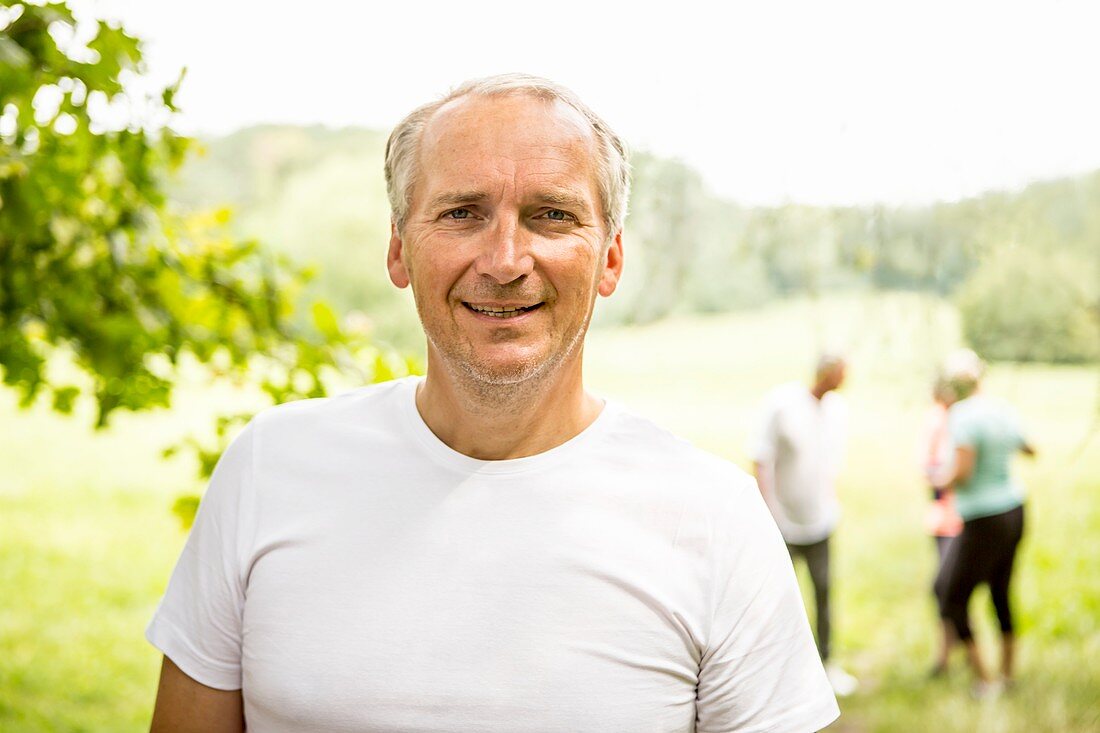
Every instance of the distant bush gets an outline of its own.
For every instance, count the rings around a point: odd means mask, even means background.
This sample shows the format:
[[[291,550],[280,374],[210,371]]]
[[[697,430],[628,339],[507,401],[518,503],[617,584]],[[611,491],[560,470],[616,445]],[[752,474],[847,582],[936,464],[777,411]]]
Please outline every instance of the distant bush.
[[[988,359],[1053,363],[1082,363],[1100,359],[1100,305],[1098,301],[1097,264],[1079,257],[1045,256],[1032,250],[1002,250],[979,267],[960,289],[957,298],[965,337],[978,352]]]

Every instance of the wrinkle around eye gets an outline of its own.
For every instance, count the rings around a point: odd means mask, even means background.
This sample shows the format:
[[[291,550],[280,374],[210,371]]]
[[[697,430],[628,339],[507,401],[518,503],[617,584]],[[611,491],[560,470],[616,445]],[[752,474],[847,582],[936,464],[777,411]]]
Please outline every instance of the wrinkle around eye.
[[[437,219],[444,222],[461,223],[477,221],[480,217],[469,207],[459,207],[442,212]],[[454,216],[461,213],[465,215],[461,216]]]
[[[535,218],[554,223],[555,224],[580,224],[579,218],[575,215],[563,209],[550,208],[539,213]],[[559,212],[565,216],[560,219],[553,218],[548,215],[554,212]]]

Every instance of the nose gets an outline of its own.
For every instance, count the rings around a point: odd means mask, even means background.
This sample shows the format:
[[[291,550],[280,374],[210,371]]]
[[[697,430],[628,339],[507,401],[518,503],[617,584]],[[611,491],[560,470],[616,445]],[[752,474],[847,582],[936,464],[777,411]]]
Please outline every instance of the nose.
[[[506,284],[516,281],[532,272],[534,261],[530,253],[530,234],[515,220],[508,217],[499,217],[495,226],[488,231],[486,240],[475,264],[476,274],[490,278],[498,284]]]

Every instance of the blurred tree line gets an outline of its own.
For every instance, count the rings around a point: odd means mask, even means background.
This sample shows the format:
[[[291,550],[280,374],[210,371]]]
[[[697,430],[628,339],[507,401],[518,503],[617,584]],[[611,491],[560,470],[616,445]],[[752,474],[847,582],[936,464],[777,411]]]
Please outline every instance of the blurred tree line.
[[[597,309],[597,324],[647,323],[675,312],[716,312],[753,306],[775,298],[859,289],[921,290],[950,298],[959,306],[967,339],[984,355],[994,359],[1074,363],[1100,359],[1100,173],[1037,183],[1015,192],[993,192],[957,202],[905,207],[818,207],[793,204],[771,207],[744,207],[709,194],[698,172],[680,162],[637,151],[633,156],[634,188],[626,229],[627,273],[616,295]],[[361,129],[267,126],[246,129],[205,143],[205,154],[191,159],[171,191],[174,199],[191,208],[231,203],[239,235],[256,237],[319,268],[312,286],[344,312],[362,313],[377,339],[408,349],[418,348],[422,339],[407,294],[391,288],[382,265],[388,234],[388,212],[381,170],[385,133]]]

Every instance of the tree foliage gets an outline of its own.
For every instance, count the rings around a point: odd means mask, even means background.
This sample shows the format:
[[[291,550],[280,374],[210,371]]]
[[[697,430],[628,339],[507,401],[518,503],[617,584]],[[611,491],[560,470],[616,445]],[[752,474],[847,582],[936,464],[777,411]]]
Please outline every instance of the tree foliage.
[[[232,204],[236,213],[230,226],[238,236],[259,238],[267,247],[313,267],[316,273],[303,292],[306,297],[326,297],[340,312],[361,314],[375,340],[408,351],[423,349],[423,338],[409,291],[393,288],[383,265],[389,240],[389,208],[382,167],[386,134],[363,129],[262,125],[200,143],[200,154],[191,157],[167,193],[181,207],[200,210],[211,205]]]
[[[0,4],[0,361],[4,383],[18,391],[24,406],[46,395],[56,410],[68,412],[79,395],[91,393],[98,407],[97,427],[105,425],[112,412],[169,405],[184,357],[191,356],[215,374],[257,380],[273,402],[324,395],[329,373],[350,371],[356,380],[385,379],[411,366],[373,347],[363,334],[344,329],[328,304],[314,302],[306,325],[294,315],[305,273],[252,241],[227,234],[227,210],[184,216],[171,209],[165,194],[168,176],[182,163],[193,142],[170,129],[177,85],[143,94],[133,91],[144,70],[140,42],[115,24],[77,17],[63,4],[5,3]],[[57,381],[48,362],[61,352],[69,356],[88,379]],[[207,472],[221,450],[194,442]],[[234,417],[221,418],[218,433],[223,439]]]
[[[1054,363],[1083,363],[1100,358],[1100,314],[1093,305],[1100,283],[1095,279],[1098,273],[1078,267],[1075,259],[1066,256],[1047,257],[1019,248],[1005,248],[974,274],[960,290],[958,300],[964,333],[968,342],[985,357],[996,360],[1027,361]]]

